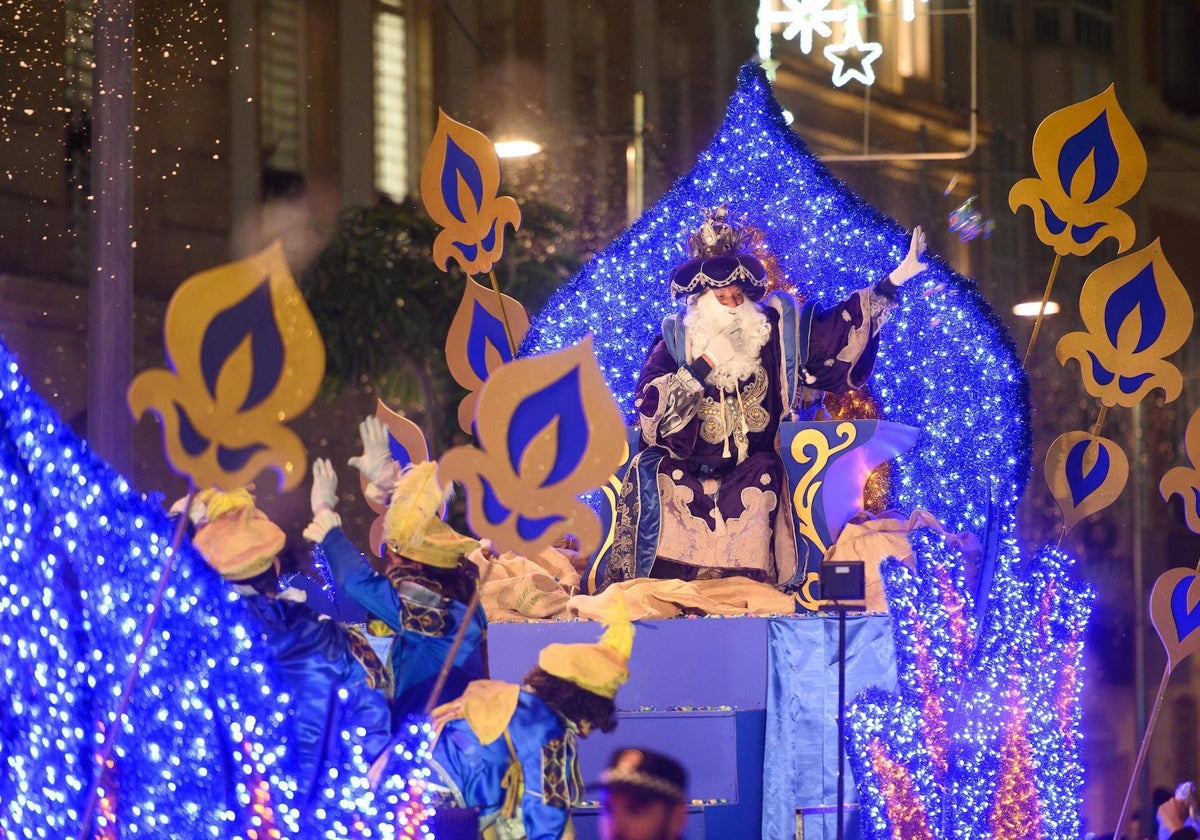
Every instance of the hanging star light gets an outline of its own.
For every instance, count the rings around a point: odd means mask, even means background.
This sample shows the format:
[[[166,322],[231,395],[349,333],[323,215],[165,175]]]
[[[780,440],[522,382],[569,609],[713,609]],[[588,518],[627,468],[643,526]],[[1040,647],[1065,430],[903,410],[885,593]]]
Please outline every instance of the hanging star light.
[[[621,236],[561,288],[535,318],[518,356],[536,355],[574,345],[588,333],[596,334],[595,355],[627,423],[633,420],[633,388],[664,317],[675,310],[666,278],[685,257],[681,245],[703,218],[702,208],[728,204],[764,233],[765,246],[777,258],[783,274],[807,297],[827,306],[887,275],[907,249],[910,233],[859,198],[821,164],[786,125],[762,68],[754,62],[744,67],[721,129],[692,169]],[[916,447],[892,463],[890,503],[901,508],[930,510],[948,529],[984,532],[990,508],[1011,509],[1027,478],[1030,460],[1027,385],[1010,338],[973,282],[957,274],[934,255],[927,270],[902,293],[902,302],[883,329],[882,345],[870,386],[883,418],[922,429]]]
[[[760,12],[760,19],[769,24],[774,23],[785,24],[781,36],[786,40],[794,40],[798,34],[801,52],[807,56],[812,50],[814,33],[826,38],[832,35],[830,24],[844,19],[843,10],[828,10],[831,0],[783,0],[785,9]]]
[[[842,87],[850,81],[854,79],[867,86],[872,86],[876,78],[872,64],[882,53],[882,45],[876,42],[867,42],[863,40],[859,24],[860,10],[856,4],[851,4],[845,9],[843,41],[837,44],[830,44],[823,49],[823,56],[833,64],[832,83],[837,87]]]

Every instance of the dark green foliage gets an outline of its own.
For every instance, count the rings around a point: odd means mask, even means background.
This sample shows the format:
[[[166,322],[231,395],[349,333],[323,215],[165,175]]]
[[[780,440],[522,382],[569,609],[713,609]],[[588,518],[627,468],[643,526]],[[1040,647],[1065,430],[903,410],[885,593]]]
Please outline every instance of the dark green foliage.
[[[453,261],[447,274],[433,264],[432,245],[440,229],[413,199],[399,204],[383,199],[374,205],[353,207],[343,211],[331,240],[299,281],[325,342],[327,357],[325,389],[333,393],[347,386],[372,386],[390,407],[404,409],[426,432],[434,449],[442,450],[453,436],[458,402],[464,394],[450,376],[444,361],[444,341],[463,292],[465,276]],[[518,299],[532,314],[556,288],[578,269],[580,261],[574,250],[572,221],[559,208],[524,200],[522,229],[515,235],[508,231],[504,255],[495,270],[502,291]],[[486,275],[475,279],[490,287]]]

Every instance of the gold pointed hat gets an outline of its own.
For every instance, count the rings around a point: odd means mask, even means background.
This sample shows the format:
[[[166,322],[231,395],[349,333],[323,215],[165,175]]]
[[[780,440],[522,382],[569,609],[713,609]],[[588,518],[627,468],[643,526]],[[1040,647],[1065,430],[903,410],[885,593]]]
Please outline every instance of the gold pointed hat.
[[[438,481],[436,462],[428,461],[407,466],[392,490],[391,499],[384,519],[383,538],[388,549],[395,554],[438,568],[455,568],[460,556],[471,552],[479,547],[479,541],[459,534],[441,520],[439,512],[448,495]]]
[[[208,523],[198,530],[192,542],[214,569],[228,580],[237,581],[252,578],[264,572],[271,566],[286,540],[285,533],[256,507],[254,498],[247,488],[239,488],[228,492],[207,490],[200,493],[199,498],[205,505]]]
[[[552,644],[544,648],[539,655],[538,666],[549,674],[565,680],[596,695],[612,699],[629,677],[628,662],[631,653],[634,630],[623,598],[618,595],[613,601],[608,615],[604,620],[606,628],[598,643]]]

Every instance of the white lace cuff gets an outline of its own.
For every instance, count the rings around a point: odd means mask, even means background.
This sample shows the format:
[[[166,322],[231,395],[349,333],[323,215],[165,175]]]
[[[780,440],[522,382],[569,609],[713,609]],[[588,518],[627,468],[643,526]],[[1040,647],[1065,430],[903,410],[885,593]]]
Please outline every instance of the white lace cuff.
[[[332,510],[325,508],[315,514],[313,519],[303,531],[303,537],[307,540],[314,543],[321,543],[332,529],[341,527],[342,523],[340,516]]]

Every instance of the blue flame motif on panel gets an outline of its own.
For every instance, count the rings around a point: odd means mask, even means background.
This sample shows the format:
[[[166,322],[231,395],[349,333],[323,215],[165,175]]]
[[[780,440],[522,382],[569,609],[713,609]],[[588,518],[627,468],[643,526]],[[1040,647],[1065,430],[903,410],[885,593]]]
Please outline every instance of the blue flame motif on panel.
[[[452,138],[448,138],[445,157],[441,177],[442,200],[455,218],[464,223],[468,219],[461,206],[461,187],[466,186],[473,201],[471,216],[477,215],[483,204],[483,187],[481,171],[475,161],[456,144]]]
[[[1136,315],[1138,329],[1136,346],[1132,350],[1136,353],[1143,352],[1159,338],[1163,331],[1166,321],[1166,310],[1154,276],[1154,265],[1152,261],[1126,283],[1110,295],[1104,307],[1104,318],[1106,333],[1110,341],[1116,346],[1122,325],[1132,316]]]
[[[546,428],[554,423],[557,442],[553,467],[538,485],[543,487],[558,483],[573,472],[587,451],[589,439],[587,422],[582,401],[578,369],[572,369],[566,375],[523,401],[513,413],[507,439],[510,463],[515,473],[522,472],[522,461],[529,444]]]
[[[766,243],[791,283],[814,300],[828,305],[887,276],[908,250],[909,233],[858,197],[826,170],[785,124],[761,67],[744,65],[723,125],[690,173],[677,182],[655,206],[568,282],[537,315],[518,356],[532,356],[568,346],[593,331],[599,365],[629,423],[633,417],[633,389],[649,348],[674,305],[667,287],[671,270],[685,259],[683,241],[702,221],[702,209],[724,203],[765,233]],[[973,283],[931,256],[928,270],[902,290],[902,304],[885,328],[871,387],[887,418],[922,429],[916,448],[893,463],[893,502],[903,509],[928,509],[953,530],[983,530],[993,480],[1001,507],[1008,509],[1024,487],[1030,461],[1026,380],[1009,337]]]
[[[200,358],[202,371],[209,395],[216,400],[218,378],[238,347],[245,341],[250,341],[252,361],[250,385],[238,411],[246,411],[259,405],[277,386],[282,372],[284,353],[283,338],[277,329],[268,276],[245,298],[215,316],[206,329],[201,345]]]
[[[1065,465],[1065,472],[1073,503],[1077,507],[1094,492],[1103,486],[1109,475],[1111,459],[1107,448],[1102,445],[1097,446],[1095,462],[1090,468],[1085,467],[1085,455],[1095,442],[1089,439],[1084,439],[1072,446],[1068,453]]]
[[[1107,111],[1102,111],[1090,124],[1066,141],[1061,148],[1058,164],[1058,173],[1060,184],[1068,194],[1087,203],[1094,202],[1109,192],[1116,180],[1120,165],[1120,158],[1109,127]],[[1089,162],[1094,170],[1090,191],[1086,197],[1073,195],[1072,187],[1081,167]]]
[[[501,364],[511,361],[512,357],[502,321],[490,314],[477,299],[473,305],[471,322],[467,340],[467,355],[472,370],[481,381],[486,381],[490,372],[488,368],[486,355],[488,347],[495,349],[500,357]]]
[[[1178,641],[1182,641],[1200,626],[1200,604],[1193,608],[1189,609],[1187,601],[1188,591],[1195,580],[1195,576],[1190,576],[1178,581],[1173,588],[1171,598],[1171,610],[1175,625]]]

